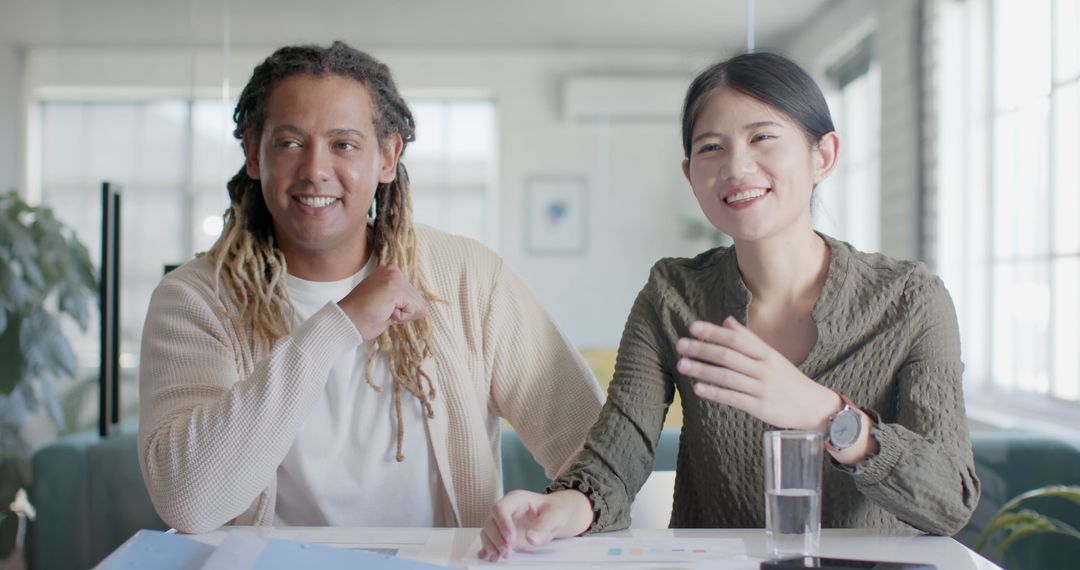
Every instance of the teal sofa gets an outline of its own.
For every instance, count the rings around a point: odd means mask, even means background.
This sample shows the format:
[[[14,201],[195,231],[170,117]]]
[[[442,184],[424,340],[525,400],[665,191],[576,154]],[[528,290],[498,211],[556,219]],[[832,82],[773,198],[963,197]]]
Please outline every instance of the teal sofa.
[[[981,499],[968,525],[954,537],[968,546],[975,546],[979,535],[1002,506],[1009,500],[1026,491],[1050,485],[1080,485],[1080,438],[1050,437],[1046,433],[1021,430],[1006,430],[998,432],[973,435],[973,445],[977,473],[980,480],[982,492]],[[1010,570],[1053,570],[1080,569],[1080,541],[1059,535],[1041,534],[1020,539],[1007,550],[1003,559],[997,561]],[[1033,499],[1023,505],[1080,529],[1080,506],[1061,499]]]
[[[136,424],[131,421],[123,423],[118,433],[102,440],[93,432],[66,437],[38,451],[33,458],[34,477],[30,495],[37,509],[37,520],[29,527],[27,548],[31,570],[85,569],[97,563],[139,528],[166,528],[151,506],[136,460]],[[1080,442],[1019,431],[1004,431],[973,436],[978,473],[983,485],[982,499],[969,525],[956,538],[970,546],[1000,506],[1010,498],[1026,490],[1050,484],[1080,484]],[[1080,567],[1080,545],[1058,537],[1032,537],[1021,540],[1008,552],[1004,562],[1011,570],[1034,570]],[[512,430],[503,431],[503,488],[541,490],[548,484],[544,474]],[[678,448],[678,429],[665,429],[657,453],[656,470],[674,470]],[[1080,506],[1056,503],[1035,506],[1058,518],[1080,527]]]

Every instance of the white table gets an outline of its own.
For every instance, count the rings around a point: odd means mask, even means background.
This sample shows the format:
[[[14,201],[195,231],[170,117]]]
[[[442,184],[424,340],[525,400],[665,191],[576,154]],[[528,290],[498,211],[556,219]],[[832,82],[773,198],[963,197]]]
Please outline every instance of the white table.
[[[354,528],[332,527],[224,527],[214,532],[188,536],[209,544],[221,544],[230,529],[244,529],[266,537],[319,543],[348,548],[374,546],[396,551],[400,557],[459,567],[475,563],[479,529]],[[995,565],[951,538],[920,535],[914,531],[868,530],[861,529],[823,529],[820,556],[934,563],[941,570],[967,570],[1000,569]],[[758,570],[761,559],[766,558],[764,530],[631,529],[603,535],[647,539],[696,538],[738,538],[744,541],[749,559],[744,560],[746,570]],[[490,568],[497,570],[498,566],[493,564]]]

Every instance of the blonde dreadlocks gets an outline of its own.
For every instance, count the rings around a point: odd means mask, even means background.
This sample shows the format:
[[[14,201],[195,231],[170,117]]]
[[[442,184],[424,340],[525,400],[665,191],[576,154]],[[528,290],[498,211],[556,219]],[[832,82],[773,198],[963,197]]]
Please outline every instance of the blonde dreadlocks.
[[[238,326],[250,327],[255,344],[264,348],[291,331],[295,312],[285,284],[286,260],[274,241],[272,219],[264,201],[260,182],[249,177],[244,166],[227,184],[231,205],[224,215],[223,234],[206,254],[213,260],[216,292],[220,297],[222,284],[240,312],[233,317]],[[235,137],[243,141],[245,133],[258,140],[265,122],[267,101],[274,86],[285,77],[300,74],[323,76],[329,74],[351,78],[365,85],[372,95],[374,120],[380,141],[390,134],[399,134],[404,145],[415,140],[415,124],[410,110],[398,92],[387,66],[340,41],[330,47],[302,46],[281,48],[256,67],[252,77],[242,92],[234,113]],[[366,382],[377,391],[382,389],[373,383],[373,366],[376,356],[385,354],[392,379],[393,399],[397,420],[397,461],[403,461],[404,432],[401,396],[402,388],[417,398],[428,417],[434,416],[430,400],[436,396],[432,381],[419,367],[429,353],[430,328],[424,319],[391,326],[372,341],[373,349],[364,372]],[[429,302],[439,301],[427,288],[418,271],[409,180],[405,167],[399,160],[394,182],[379,185],[375,191],[376,215],[370,238],[377,263],[392,265],[400,269]]]

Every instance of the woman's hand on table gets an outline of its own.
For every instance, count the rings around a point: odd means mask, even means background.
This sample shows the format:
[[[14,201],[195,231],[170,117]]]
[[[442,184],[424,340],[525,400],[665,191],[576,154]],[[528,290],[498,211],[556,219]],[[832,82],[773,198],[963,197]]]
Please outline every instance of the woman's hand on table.
[[[505,495],[493,508],[481,531],[482,547],[478,554],[478,558],[492,562],[511,555],[513,551],[541,546],[556,538],[576,536],[587,530],[593,521],[593,510],[590,500],[582,493],[575,490],[566,490],[548,494],[541,494],[517,489]]]

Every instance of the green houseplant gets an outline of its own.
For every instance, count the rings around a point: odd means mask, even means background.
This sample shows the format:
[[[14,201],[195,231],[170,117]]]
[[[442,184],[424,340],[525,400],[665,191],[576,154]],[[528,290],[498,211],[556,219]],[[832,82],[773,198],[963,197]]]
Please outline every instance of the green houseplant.
[[[1030,508],[1019,509],[1022,504],[1035,499],[1058,499],[1072,502],[1080,507],[1080,486],[1053,485],[1035,489],[1021,494],[1008,501],[997,513],[981,534],[976,545],[975,549],[997,560],[1001,560],[1010,545],[1024,537],[1041,534],[1054,534],[1070,537],[1080,542],[1080,532],[1069,524],[1038,512]]]
[[[58,220],[49,208],[29,205],[15,192],[0,195],[0,327],[0,559],[6,558],[13,550],[20,520],[9,509],[17,491],[28,486],[30,479],[29,466],[30,448],[21,436],[29,414],[43,412],[62,430],[65,421],[52,382],[57,379],[74,377],[77,366],[75,354],[61,330],[60,318],[66,314],[83,330],[87,328],[91,309],[96,310],[97,276],[86,249],[78,240],[73,231]]]

